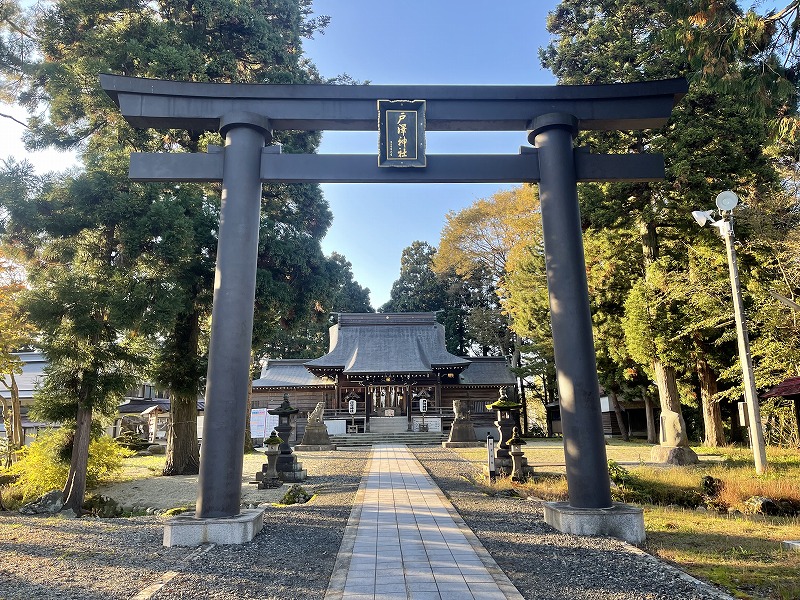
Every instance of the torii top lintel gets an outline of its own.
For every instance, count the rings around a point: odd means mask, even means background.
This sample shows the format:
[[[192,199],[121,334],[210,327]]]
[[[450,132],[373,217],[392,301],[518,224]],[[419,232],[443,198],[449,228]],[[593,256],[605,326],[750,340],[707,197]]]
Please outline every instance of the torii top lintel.
[[[536,117],[549,113],[566,113],[577,117],[579,130],[635,130],[661,127],[666,123],[676,102],[686,93],[688,86],[685,78],[635,83],[579,86],[364,85],[270,84],[223,84],[168,81],[101,74],[101,85],[119,107],[124,118],[135,127],[166,128],[215,131],[219,129],[220,116],[237,111],[244,111],[265,116],[274,130],[354,130],[373,131],[377,129],[376,104],[377,99],[423,99],[427,101],[426,129],[430,131],[525,131]]]

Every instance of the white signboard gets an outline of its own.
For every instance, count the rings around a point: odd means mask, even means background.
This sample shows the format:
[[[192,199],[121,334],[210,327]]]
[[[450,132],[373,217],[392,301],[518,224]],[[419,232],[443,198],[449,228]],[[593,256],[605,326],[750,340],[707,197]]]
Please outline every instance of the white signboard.
[[[428,432],[442,432],[442,422],[441,418],[437,417],[424,418],[424,424],[428,426]],[[417,432],[419,431],[419,425],[423,423],[423,419],[420,417],[412,417],[412,431]]]
[[[265,429],[266,437],[270,436],[273,430],[278,426],[279,422],[279,415],[271,415],[267,413],[266,416],[266,424]]]
[[[348,408],[349,414],[355,414],[357,411],[357,402],[355,399],[351,399],[348,403]]]
[[[329,435],[343,435],[346,433],[347,421],[343,419],[338,419],[336,420],[329,420],[323,421],[326,427]]]
[[[267,408],[255,408],[251,410],[250,420],[251,438],[263,438],[268,437],[268,434],[265,435],[266,431]]]

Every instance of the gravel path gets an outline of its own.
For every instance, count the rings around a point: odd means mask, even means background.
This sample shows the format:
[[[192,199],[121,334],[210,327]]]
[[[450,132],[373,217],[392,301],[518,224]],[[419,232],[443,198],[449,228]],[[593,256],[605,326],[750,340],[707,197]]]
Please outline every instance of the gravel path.
[[[369,454],[367,450],[351,449],[321,454],[303,453],[300,458],[310,475],[304,487],[318,496],[310,504],[266,509],[264,531],[251,543],[238,546],[202,546],[196,549],[162,547],[162,517],[152,516],[116,519],[22,517],[15,513],[0,513],[0,600],[59,599],[201,599],[318,600],[324,596],[351,508]],[[476,492],[462,474],[475,474],[472,465],[449,450],[429,447],[411,449],[526,599],[661,599],[712,600],[726,597],[681,576],[680,572],[625,544],[603,538],[580,538],[557,533],[543,523],[539,503],[514,498],[490,497]],[[157,497],[147,503],[157,505]]]
[[[561,534],[544,523],[541,504],[535,501],[503,496],[490,497],[475,490],[467,478],[476,475],[473,465],[451,452],[438,448],[423,447],[411,449],[484,546],[527,600],[594,600],[717,600],[731,597],[691,578],[680,571],[625,543],[609,538],[590,538]]]

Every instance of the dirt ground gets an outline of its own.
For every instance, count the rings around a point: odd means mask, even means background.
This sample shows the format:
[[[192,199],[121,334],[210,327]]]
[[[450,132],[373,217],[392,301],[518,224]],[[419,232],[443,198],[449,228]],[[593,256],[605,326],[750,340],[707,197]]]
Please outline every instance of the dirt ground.
[[[164,477],[160,476],[136,479],[98,488],[92,492],[112,498],[121,506],[131,508],[167,510],[166,509],[196,505],[199,487],[199,475],[193,475]],[[259,470],[266,457],[262,455],[246,455],[244,463],[241,500],[243,505],[251,504],[272,503],[278,501],[286,492],[291,484],[286,484],[276,489],[258,490],[256,484],[247,483],[254,480],[255,472]]]

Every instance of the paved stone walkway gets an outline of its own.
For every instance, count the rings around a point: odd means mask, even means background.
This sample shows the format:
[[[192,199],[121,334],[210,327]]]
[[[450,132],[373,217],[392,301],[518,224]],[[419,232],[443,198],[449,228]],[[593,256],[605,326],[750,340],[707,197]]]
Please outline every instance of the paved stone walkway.
[[[405,445],[386,445],[373,446],[368,473],[363,479],[350,516],[325,600],[386,600],[403,599],[426,600],[523,600],[521,596]]]

